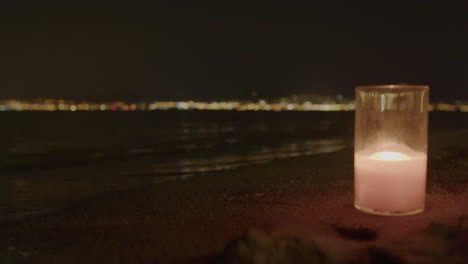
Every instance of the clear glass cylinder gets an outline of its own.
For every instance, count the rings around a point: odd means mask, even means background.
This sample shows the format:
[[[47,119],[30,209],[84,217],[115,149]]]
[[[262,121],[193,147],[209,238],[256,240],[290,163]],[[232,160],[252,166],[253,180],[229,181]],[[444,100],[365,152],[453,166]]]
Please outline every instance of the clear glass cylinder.
[[[428,123],[428,101],[429,87],[418,85],[379,85],[375,86],[356,86],[355,137],[354,174],[355,198],[354,204],[356,208],[364,212],[382,215],[409,215],[419,213],[424,211],[426,189]]]

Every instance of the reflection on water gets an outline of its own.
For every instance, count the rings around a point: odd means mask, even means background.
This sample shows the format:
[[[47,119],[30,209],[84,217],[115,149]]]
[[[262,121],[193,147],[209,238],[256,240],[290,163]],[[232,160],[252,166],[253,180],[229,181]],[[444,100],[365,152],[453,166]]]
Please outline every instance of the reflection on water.
[[[12,179],[6,182],[8,193],[10,196],[0,202],[0,206],[6,213],[8,215],[19,217],[24,216],[28,214],[41,213],[47,211],[47,209],[39,205],[40,201],[44,199],[45,194],[41,193],[37,193],[32,189],[38,187],[26,180],[22,179]],[[8,202],[12,200],[15,201],[14,203]]]
[[[161,163],[153,165],[152,173],[155,177],[153,182],[158,183],[172,180],[183,179],[199,174],[228,170],[254,165],[267,163],[277,159],[287,158],[310,155],[321,153],[335,152],[343,149],[345,145],[343,141],[338,139],[328,139],[326,140],[307,140],[299,143],[295,142],[282,144],[274,148],[267,146],[263,146],[256,150],[249,153],[234,155],[219,155],[214,157],[194,158],[185,158],[175,162]]]
[[[267,113],[182,113],[170,112],[160,113],[79,113],[17,113],[11,112],[0,116],[8,130],[0,130],[0,222],[37,214],[65,207],[87,198],[107,192],[170,181],[185,180],[204,174],[262,164],[280,159],[338,151],[349,143],[348,126],[352,115],[342,117],[343,113],[334,113],[330,115]]]
[[[78,166],[59,168],[50,168],[33,171],[26,170],[19,173],[10,172],[0,177],[0,222],[45,212],[70,205],[81,198],[98,194],[103,192],[140,186],[147,184],[160,184],[168,181],[185,180],[198,175],[267,163],[279,159],[339,151],[346,146],[342,139],[332,139],[310,140],[297,141],[268,145],[259,145],[249,151],[244,150],[238,153],[207,155],[189,153],[172,159],[162,158],[154,155],[154,149],[137,149],[126,151],[130,154],[125,162],[113,161],[86,164]]]
[[[162,159],[154,155],[154,149],[136,149],[128,151],[129,155],[124,163],[113,161],[86,164],[78,166],[59,168],[49,168],[36,171],[25,170],[20,173],[8,172],[0,178],[0,222],[46,212],[70,205],[81,198],[98,194],[103,192],[140,186],[147,184],[160,184],[168,181],[185,180],[198,175],[267,163],[273,160],[338,151],[346,147],[342,139],[330,139],[310,140],[287,142],[274,145],[260,145],[247,151],[243,150],[238,153],[207,155],[189,153],[173,159]],[[185,149],[195,149],[189,147]]]

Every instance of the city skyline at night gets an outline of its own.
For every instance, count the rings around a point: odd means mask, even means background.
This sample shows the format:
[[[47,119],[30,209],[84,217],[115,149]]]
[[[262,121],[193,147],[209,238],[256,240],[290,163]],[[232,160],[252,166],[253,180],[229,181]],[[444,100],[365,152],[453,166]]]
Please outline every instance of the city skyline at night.
[[[341,95],[330,96],[303,94],[271,99],[231,100],[224,100],[202,101],[195,100],[165,101],[128,101],[120,100],[116,101],[110,100],[103,101],[48,99],[39,98],[27,100],[12,99],[8,100],[0,100],[0,111],[110,111],[147,111],[170,110],[197,110],[201,111],[205,110],[212,111],[216,110],[231,111],[341,111],[353,111],[355,108],[354,98],[344,97]],[[454,111],[468,112],[468,100],[458,100],[453,102],[441,101],[434,101],[428,106],[430,111],[445,111],[456,112]]]

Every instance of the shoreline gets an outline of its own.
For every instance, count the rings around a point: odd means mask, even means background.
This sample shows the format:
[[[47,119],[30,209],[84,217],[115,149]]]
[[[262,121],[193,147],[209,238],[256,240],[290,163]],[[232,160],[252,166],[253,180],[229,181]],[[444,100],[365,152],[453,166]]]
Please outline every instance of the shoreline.
[[[252,167],[204,175],[185,181],[179,181],[121,191],[116,191],[56,212],[20,221],[0,224],[0,257],[42,263],[91,263],[114,262],[135,263],[179,263],[232,262],[240,258],[251,259],[257,256],[268,256],[283,259],[292,257],[295,250],[302,252],[309,258],[323,258],[340,263],[363,260],[372,263],[369,259],[380,258],[428,263],[434,258],[454,261],[458,258],[465,259],[464,243],[468,240],[468,172],[468,143],[465,139],[467,134],[467,130],[451,134],[450,142],[432,146],[429,158],[427,204],[425,213],[412,216],[396,217],[383,217],[361,213],[353,207],[353,156],[351,148],[338,152],[305,157],[290,158]],[[450,153],[442,150],[451,145]],[[275,252],[284,252],[278,257]]]

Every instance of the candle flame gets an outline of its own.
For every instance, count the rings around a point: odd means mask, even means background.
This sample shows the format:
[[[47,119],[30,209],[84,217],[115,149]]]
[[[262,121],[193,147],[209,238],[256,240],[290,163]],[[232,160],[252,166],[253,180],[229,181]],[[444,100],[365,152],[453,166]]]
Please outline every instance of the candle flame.
[[[402,161],[411,160],[411,158],[409,156],[402,153],[396,152],[377,152],[369,156],[369,159],[375,160],[394,161]]]

